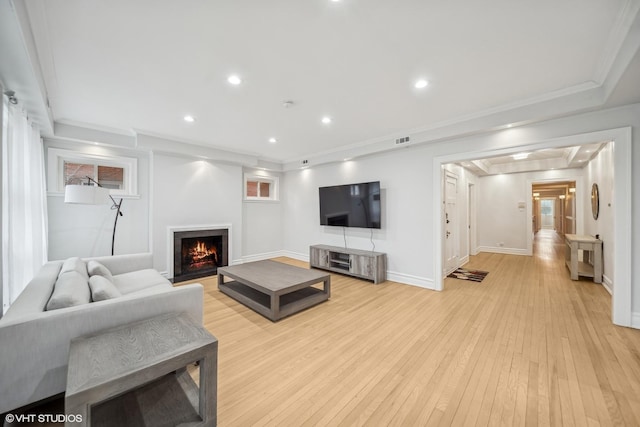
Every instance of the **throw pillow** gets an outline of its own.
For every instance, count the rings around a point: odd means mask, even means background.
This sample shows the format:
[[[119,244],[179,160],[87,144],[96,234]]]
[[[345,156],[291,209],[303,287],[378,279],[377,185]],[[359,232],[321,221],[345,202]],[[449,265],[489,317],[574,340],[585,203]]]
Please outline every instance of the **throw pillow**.
[[[92,300],[95,302],[114,298],[122,296],[122,295],[115,285],[105,277],[101,275],[92,275],[89,280],[89,284],[91,291]]]
[[[90,260],[87,265],[89,276],[93,276],[97,275],[105,277],[108,280],[113,283],[114,282],[112,274],[104,265],[99,262],[94,260]]]
[[[76,271],[69,271],[60,275],[55,284],[53,292],[46,306],[46,310],[52,310],[70,307],[89,303],[91,297],[89,287],[86,279],[81,274]]]
[[[89,276],[87,270],[87,265],[84,261],[77,257],[73,257],[64,261],[61,269],[59,275],[59,277],[66,273],[75,271],[82,275],[88,282]]]

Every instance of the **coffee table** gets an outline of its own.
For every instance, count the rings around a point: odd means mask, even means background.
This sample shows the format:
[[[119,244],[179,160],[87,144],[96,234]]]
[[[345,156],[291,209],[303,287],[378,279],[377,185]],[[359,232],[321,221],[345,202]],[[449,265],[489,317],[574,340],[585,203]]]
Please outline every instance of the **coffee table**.
[[[325,301],[330,298],[330,275],[324,272],[302,268],[270,260],[266,260],[218,268],[218,287],[220,291],[264,316],[274,322],[288,316]],[[323,282],[323,289],[316,288],[311,285]],[[225,276],[235,280],[225,283]]]

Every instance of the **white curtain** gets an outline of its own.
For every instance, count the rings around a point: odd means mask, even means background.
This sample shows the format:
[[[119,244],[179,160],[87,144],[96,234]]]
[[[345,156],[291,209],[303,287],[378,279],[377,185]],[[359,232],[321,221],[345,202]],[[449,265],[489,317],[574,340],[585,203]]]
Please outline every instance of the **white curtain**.
[[[32,124],[20,107],[9,102],[7,97],[3,95],[2,140],[2,283],[3,290],[2,295],[3,314],[8,309],[39,269],[47,261],[47,212],[43,146],[38,128]]]

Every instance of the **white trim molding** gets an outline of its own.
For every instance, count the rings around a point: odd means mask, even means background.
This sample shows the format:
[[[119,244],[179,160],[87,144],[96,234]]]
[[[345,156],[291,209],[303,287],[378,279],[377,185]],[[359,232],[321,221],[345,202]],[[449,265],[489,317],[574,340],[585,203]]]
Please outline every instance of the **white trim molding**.
[[[387,271],[387,280],[403,284],[408,285],[424,288],[424,289],[435,290],[433,280],[423,277],[402,273],[390,271]]]
[[[640,329],[640,312],[633,312],[632,315],[631,325],[629,325],[633,328]]]
[[[610,295],[613,295],[613,283],[609,277],[605,275],[603,275],[603,280],[602,285],[607,291]]]
[[[258,254],[248,255],[242,257],[242,263],[246,263],[251,262],[265,260],[274,258],[287,256],[281,249],[280,251],[276,251]]]
[[[278,256],[282,256],[287,257],[301,261],[308,262],[309,262],[309,253],[300,253],[292,251],[284,250],[279,252],[282,254]]]
[[[503,254],[523,256],[528,256],[532,255],[528,253],[527,249],[501,247],[479,246],[478,249],[479,252],[483,252]]]

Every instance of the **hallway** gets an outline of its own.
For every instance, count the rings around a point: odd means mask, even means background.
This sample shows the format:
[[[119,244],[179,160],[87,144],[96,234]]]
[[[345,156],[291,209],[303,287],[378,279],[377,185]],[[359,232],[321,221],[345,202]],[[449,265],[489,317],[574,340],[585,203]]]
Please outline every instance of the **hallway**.
[[[562,236],[550,229],[541,229],[534,235],[533,246],[533,256],[542,260],[550,261],[550,266],[552,261],[559,261],[564,263],[564,240]]]

